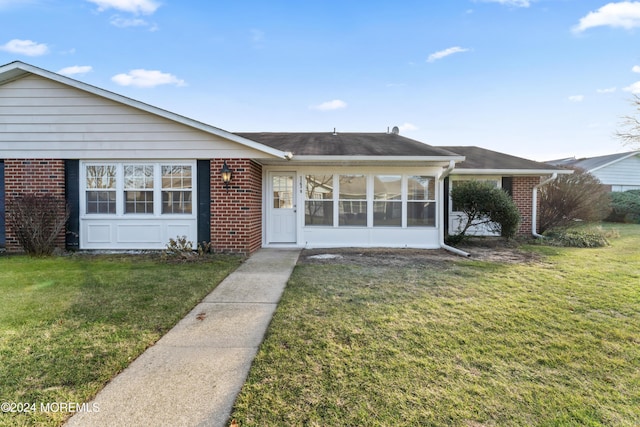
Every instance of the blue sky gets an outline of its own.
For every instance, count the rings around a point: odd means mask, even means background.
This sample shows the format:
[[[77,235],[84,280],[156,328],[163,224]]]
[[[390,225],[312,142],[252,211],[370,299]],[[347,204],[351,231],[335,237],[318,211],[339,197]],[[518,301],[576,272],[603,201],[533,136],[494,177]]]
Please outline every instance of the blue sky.
[[[233,0],[0,0],[0,64],[23,61],[230,131],[292,131],[385,132],[388,127],[399,126],[402,135],[434,145],[475,145],[537,160],[576,156],[581,157],[628,151],[614,136],[623,116],[635,113],[630,98],[640,91],[640,1],[613,2],[589,0],[397,0],[393,1],[317,0]]]

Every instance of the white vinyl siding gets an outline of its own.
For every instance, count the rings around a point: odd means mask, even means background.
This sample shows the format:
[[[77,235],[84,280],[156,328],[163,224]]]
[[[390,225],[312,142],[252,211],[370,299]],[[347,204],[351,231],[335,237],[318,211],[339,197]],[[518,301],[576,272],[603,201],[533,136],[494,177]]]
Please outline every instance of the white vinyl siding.
[[[611,185],[612,187],[612,191],[623,191],[640,188],[640,154],[630,157],[599,169],[594,170],[592,174],[599,179],[602,184]]]
[[[41,158],[94,159],[150,159],[235,158],[264,158],[265,154],[231,141],[165,118],[44,78],[31,75],[2,85],[0,92],[0,142],[9,142],[16,148],[2,151],[7,158],[32,158],[36,155]]]

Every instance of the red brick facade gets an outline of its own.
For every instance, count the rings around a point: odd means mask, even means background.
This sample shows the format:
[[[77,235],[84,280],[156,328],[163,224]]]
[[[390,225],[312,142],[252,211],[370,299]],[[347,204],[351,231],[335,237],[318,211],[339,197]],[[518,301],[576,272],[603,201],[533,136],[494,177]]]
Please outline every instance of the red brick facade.
[[[215,252],[228,252],[249,254],[259,249],[262,245],[262,167],[257,163],[248,159],[226,159],[227,165],[233,170],[233,174],[229,190],[225,189],[221,178],[220,171],[223,166],[223,160],[211,160],[211,242]]]
[[[541,177],[537,176],[531,176],[519,177],[513,177],[512,188],[512,197],[520,212],[522,220],[518,234],[522,236],[531,236],[532,232],[532,214],[533,192],[533,188],[541,182]],[[539,198],[538,200],[538,210],[539,208]]]
[[[25,194],[48,194],[65,198],[65,177],[64,160],[50,159],[4,159],[5,169],[5,196],[7,204],[13,198]],[[21,251],[21,248],[10,225],[6,223],[6,247],[8,251]],[[63,230],[57,238],[56,246],[64,249],[65,239],[65,235]]]
[[[262,246],[263,207],[262,166],[249,159],[226,159],[227,165],[234,171],[229,190],[224,188],[220,173],[224,162],[221,158],[210,161],[210,171],[211,201],[210,205],[211,223],[211,242],[215,252],[225,252],[251,254]],[[65,160],[41,159],[29,159],[15,160],[5,159],[5,197],[7,201],[14,197],[28,193],[45,193],[65,197]],[[518,235],[531,236],[532,204],[533,187],[541,182],[541,176],[515,176],[512,181],[512,196],[522,216],[522,221]],[[9,224],[6,225],[6,246],[8,251],[20,251],[21,249]],[[62,248],[65,242],[64,232],[58,236],[57,245]]]

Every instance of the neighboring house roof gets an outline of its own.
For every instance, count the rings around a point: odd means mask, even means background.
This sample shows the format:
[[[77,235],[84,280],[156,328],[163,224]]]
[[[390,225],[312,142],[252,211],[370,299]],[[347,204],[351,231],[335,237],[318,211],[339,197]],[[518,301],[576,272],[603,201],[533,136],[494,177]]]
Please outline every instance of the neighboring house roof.
[[[578,168],[583,169],[589,172],[592,172],[626,159],[635,155],[640,155],[640,151],[630,151],[632,152],[627,152],[580,159],[572,158],[552,160],[545,162],[552,165],[573,168]]]
[[[457,165],[452,174],[513,174],[517,175],[536,174],[569,173],[573,172],[562,168],[494,151],[475,146],[440,146],[440,148],[465,156],[466,160],[460,164]]]
[[[277,158],[288,158],[288,153],[260,144],[256,142],[218,128],[144,103],[82,82],[73,79],[65,76],[42,69],[19,61],[15,61],[0,67],[0,86],[8,82],[24,77],[29,74],[40,76],[111,100],[168,119],[240,144]]]
[[[301,160],[329,160],[338,157],[347,156],[352,160],[374,158],[384,160],[436,160],[441,161],[446,160],[463,161],[463,156],[441,148],[431,146],[421,142],[393,133],[337,133],[333,132],[301,133],[279,132],[251,133],[239,132],[238,135],[276,149],[293,153],[294,159]]]

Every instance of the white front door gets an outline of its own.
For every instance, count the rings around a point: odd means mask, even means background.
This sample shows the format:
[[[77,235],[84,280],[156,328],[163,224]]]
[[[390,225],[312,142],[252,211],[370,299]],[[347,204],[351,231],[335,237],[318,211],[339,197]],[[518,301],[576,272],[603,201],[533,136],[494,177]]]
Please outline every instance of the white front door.
[[[269,175],[269,199],[268,243],[296,243],[297,239],[296,228],[297,230],[296,215],[295,180],[296,176],[294,172],[271,172]]]

